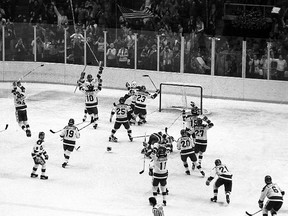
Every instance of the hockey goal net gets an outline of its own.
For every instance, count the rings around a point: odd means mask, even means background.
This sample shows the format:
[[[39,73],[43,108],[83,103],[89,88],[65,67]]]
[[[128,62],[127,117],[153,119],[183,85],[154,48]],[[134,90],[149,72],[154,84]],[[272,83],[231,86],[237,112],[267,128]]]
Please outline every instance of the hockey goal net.
[[[164,82],[160,84],[159,106],[159,113],[163,110],[180,109],[186,109],[191,108],[190,104],[192,100],[198,108],[199,107],[201,111],[201,114],[209,114],[209,112],[205,109],[203,109],[203,89],[201,85],[197,84],[178,83],[170,82]]]

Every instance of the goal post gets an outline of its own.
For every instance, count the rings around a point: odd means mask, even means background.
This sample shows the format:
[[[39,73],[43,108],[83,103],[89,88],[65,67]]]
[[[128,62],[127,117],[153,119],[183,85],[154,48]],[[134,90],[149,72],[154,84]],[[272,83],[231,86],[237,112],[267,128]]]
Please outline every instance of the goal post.
[[[192,101],[200,108],[201,112],[202,115],[203,113],[203,89],[201,85],[197,84],[178,83],[172,82],[164,82],[160,84],[159,105],[159,112],[160,112],[164,109],[169,108],[167,109],[176,108],[187,109],[189,105],[190,107],[190,102]]]

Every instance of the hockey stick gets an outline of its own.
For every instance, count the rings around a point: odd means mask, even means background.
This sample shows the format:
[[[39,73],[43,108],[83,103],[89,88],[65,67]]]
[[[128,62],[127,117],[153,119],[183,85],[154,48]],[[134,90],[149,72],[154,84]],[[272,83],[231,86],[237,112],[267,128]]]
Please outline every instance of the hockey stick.
[[[94,57],[99,66],[100,66],[99,62],[94,53],[89,43],[86,41],[86,43]]]
[[[21,81],[22,80],[27,76],[40,67],[43,67],[44,65],[45,64],[40,64],[42,65],[38,66],[35,68],[31,70],[27,73],[23,75],[23,76],[18,79],[18,81]]]
[[[6,130],[7,130],[8,126],[8,124],[6,124],[5,129],[1,130],[0,132],[2,132]]]
[[[251,214],[246,211],[245,213],[249,216],[252,216],[262,211],[262,209],[261,209],[256,212]]]
[[[132,137],[133,139],[136,138],[140,138],[149,136],[150,135],[145,135],[147,134],[143,135]]]
[[[155,88],[157,91],[158,89],[153,81],[150,76],[146,74],[147,75],[143,75],[143,77],[148,77]]]
[[[165,127],[165,132],[167,130],[174,125],[177,120],[178,120],[181,115],[182,117],[182,111],[179,116],[173,121],[169,127]],[[166,130],[166,128],[167,128],[167,129]]]
[[[143,174],[145,170],[145,154],[143,154],[143,168],[139,173],[139,174]],[[146,134],[145,132],[144,142],[146,143]]]
[[[86,125],[81,128],[79,128],[79,132],[80,131],[85,128],[92,124],[94,122],[90,122],[90,123]]]
[[[82,75],[83,71],[84,73],[87,66],[87,64],[86,64],[82,72],[81,73]],[[74,90],[74,94],[75,93],[78,87],[78,85],[77,85]],[[84,76],[85,78],[85,73]],[[81,77],[80,78],[81,80]]]
[[[56,131],[53,131],[51,128],[49,131],[54,134],[62,131],[64,128],[61,129]],[[85,122],[81,122],[74,125],[76,126],[80,125]],[[90,124],[91,124],[91,123],[90,122]]]

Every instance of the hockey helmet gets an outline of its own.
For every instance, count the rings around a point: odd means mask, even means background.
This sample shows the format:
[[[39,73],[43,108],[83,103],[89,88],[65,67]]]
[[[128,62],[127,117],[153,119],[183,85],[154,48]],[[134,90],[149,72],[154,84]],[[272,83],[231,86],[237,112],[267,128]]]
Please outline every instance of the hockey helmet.
[[[202,125],[203,121],[201,118],[197,118],[196,123],[198,125]]]
[[[151,205],[155,206],[157,203],[157,201],[155,197],[150,197],[149,200],[150,205]]]
[[[185,129],[181,129],[180,133],[182,137],[183,136],[186,136],[187,134],[186,130]]]
[[[70,118],[68,122],[69,127],[70,126],[73,126],[75,122],[73,118]]]
[[[132,81],[131,84],[131,86],[132,88],[136,88],[137,85],[136,81]]]
[[[221,160],[220,159],[216,159],[215,162],[215,166],[218,166],[222,164]]]
[[[196,106],[195,106],[191,108],[191,114],[194,115],[199,115],[199,108]]]
[[[271,184],[272,182],[272,177],[270,175],[266,175],[264,180],[265,180],[266,185],[267,184]]]
[[[120,104],[124,104],[125,102],[125,98],[124,97],[120,97],[119,102]]]
[[[160,146],[157,151],[157,152],[156,156],[159,157],[166,157],[167,155],[167,150],[165,146]]]
[[[39,132],[38,138],[42,140],[45,138],[45,133],[43,132]]]
[[[90,83],[93,79],[93,76],[90,74],[87,75],[87,79]]]
[[[142,85],[141,88],[142,91],[146,91],[146,86],[144,85]]]
[[[190,105],[192,108],[196,106],[196,104],[192,101],[191,100]]]

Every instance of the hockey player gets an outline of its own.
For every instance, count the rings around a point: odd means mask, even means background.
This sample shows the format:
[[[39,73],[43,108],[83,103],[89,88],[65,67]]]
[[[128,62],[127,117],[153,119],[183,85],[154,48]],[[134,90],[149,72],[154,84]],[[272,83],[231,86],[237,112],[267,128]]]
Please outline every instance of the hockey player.
[[[130,122],[130,124],[135,124],[136,122],[136,118],[134,114],[135,105],[136,101],[136,91],[140,89],[140,86],[137,86],[137,85],[136,81],[132,81],[131,84],[127,82],[126,85],[127,90],[128,88],[128,93],[124,95],[125,100],[126,100],[131,97],[132,97],[130,106],[132,110],[131,114],[128,115],[128,119]]]
[[[192,162],[192,163],[196,165],[197,169],[198,169],[204,178],[205,174],[201,167],[202,166],[197,163],[197,158],[194,151],[194,143],[192,139],[190,138],[185,129],[182,129],[180,132],[181,136],[177,141],[177,149],[181,151],[180,152],[181,159],[186,170],[187,171],[185,171],[187,175],[190,175],[190,172],[187,160],[189,157]]]
[[[139,117],[138,125],[142,125],[142,124],[146,123],[146,116],[147,112],[146,107],[146,102],[147,98],[155,99],[160,92],[160,90],[156,90],[156,92],[155,93],[151,95],[147,90],[146,92],[146,88],[143,84],[135,93],[136,100],[135,103],[135,107],[134,112],[135,118]]]
[[[207,146],[207,131],[215,125],[209,120],[209,122],[208,124],[204,124],[202,118],[198,117],[194,126],[195,140],[195,154],[198,154],[198,162],[200,166],[203,158],[203,153],[206,152]]]
[[[270,175],[266,175],[264,179],[266,185],[263,188],[258,202],[259,206],[262,210],[263,216],[268,216],[268,212],[270,211],[272,216],[278,215],[277,214],[277,213],[282,206],[283,202],[283,197],[285,194],[285,192],[281,190],[279,186],[275,183],[272,183],[272,179]],[[266,196],[268,200],[263,208],[263,203]]]
[[[97,81],[98,83],[98,85],[95,84],[95,86],[98,86],[98,89],[102,90],[102,82],[103,82],[101,77],[102,75],[103,69],[102,62],[100,61],[99,65],[99,70],[97,75],[97,79],[93,81]],[[77,79],[77,84],[80,90],[81,90],[83,85],[84,85],[85,81],[85,68],[83,72],[82,71],[79,79],[78,81]],[[85,105],[84,113],[83,122],[86,121],[87,117],[87,113],[88,113],[86,106]],[[90,74],[89,76],[91,80],[92,75]],[[87,76],[87,81],[88,79],[88,74]],[[86,102],[86,99],[85,100]]]
[[[212,172],[211,174],[206,181],[206,185],[209,186],[211,181],[215,178],[216,174],[218,177],[213,186],[213,189],[214,195],[210,200],[213,202],[217,202],[218,188],[222,185],[224,185],[226,197],[226,201],[229,205],[230,201],[230,195],[232,188],[232,175],[225,164],[222,164],[221,160],[220,159],[216,159],[215,162],[215,166],[212,170]]]
[[[130,141],[133,141],[132,135],[132,131],[128,120],[128,116],[132,111],[130,106],[126,104],[125,103],[125,99],[124,97],[120,97],[118,105],[114,103],[114,106],[111,112],[110,121],[111,122],[112,122],[112,118],[115,113],[116,113],[116,120],[114,124],[114,127],[111,132],[109,139],[110,142],[116,142],[119,140],[114,136],[117,130],[123,125],[127,131],[128,135]]]
[[[187,113],[186,110],[183,109],[182,112],[183,124],[184,122],[186,130],[191,136],[194,132],[194,126],[196,122],[197,118],[200,114],[201,110],[197,107],[193,101],[190,102],[191,108],[191,113]]]
[[[34,161],[34,164],[33,169],[31,174],[31,178],[36,178],[39,176],[36,173],[37,170],[39,165],[43,166],[42,167],[41,170],[41,174],[40,179],[45,180],[49,179],[47,178],[49,177],[45,175],[46,169],[46,160],[48,160],[48,155],[46,151],[43,146],[43,144],[45,137],[45,133],[43,132],[39,132],[38,138],[39,138],[36,143],[31,154]]]
[[[167,164],[168,158],[167,151],[166,147],[162,146],[158,146],[160,147],[156,149],[158,151],[154,150],[151,155],[153,162],[153,167],[152,165],[153,170],[153,174],[152,187],[153,195],[154,197],[157,196],[157,190],[160,183],[160,188],[162,193],[163,199],[163,203],[165,206],[167,202],[166,199],[167,192],[166,188],[168,175]]]
[[[13,87],[12,91],[11,91],[14,97],[14,103],[16,111],[15,113],[16,115],[16,119],[18,123],[18,124],[21,128],[21,129],[25,131],[27,137],[31,137],[31,133],[29,123],[28,125],[27,111],[27,107],[25,99],[26,99],[25,87],[21,85],[21,82],[19,81],[15,82],[13,82]]]
[[[63,140],[64,160],[65,158],[64,164],[63,162],[62,166],[64,169],[67,165],[70,158],[71,153],[73,152],[76,144],[76,139],[80,138],[80,133],[78,129],[74,124],[75,123],[73,118],[71,118],[70,120],[69,118],[68,124],[69,125],[65,126],[60,135],[60,136]]]
[[[97,108],[98,103],[98,99],[97,95],[102,89],[102,80],[99,82],[93,78],[91,74],[88,74],[87,76],[87,80],[81,85],[79,89],[85,94],[85,107],[87,111],[87,112],[91,117],[91,123],[94,123],[93,126],[94,129],[96,129],[98,125],[97,123],[98,117],[98,106]]]
[[[169,143],[168,140],[168,136],[160,131],[156,133],[152,133],[149,137],[148,142],[143,142],[143,144],[144,148],[142,149],[141,153],[143,153],[148,157],[150,157],[151,152],[152,153],[154,146],[155,142],[156,143],[163,145],[167,148],[168,151],[172,152],[172,143]],[[171,139],[172,141],[172,138]]]
[[[149,200],[149,204],[153,207],[152,210],[153,216],[164,216],[164,210],[162,205],[161,204],[157,204],[157,201],[155,197],[150,197]]]

